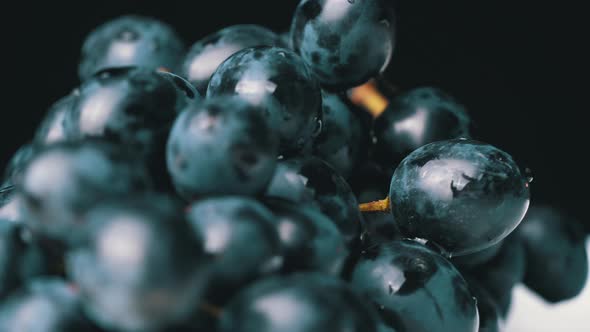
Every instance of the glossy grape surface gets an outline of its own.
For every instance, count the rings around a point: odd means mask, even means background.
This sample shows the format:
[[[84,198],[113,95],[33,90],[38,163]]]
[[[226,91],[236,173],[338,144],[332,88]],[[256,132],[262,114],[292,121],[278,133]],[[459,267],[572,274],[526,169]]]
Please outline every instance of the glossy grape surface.
[[[270,278],[259,282],[241,292],[228,306],[222,317],[219,332],[307,332],[330,331],[365,332],[377,332],[377,318],[374,313],[348,285],[336,279],[317,274],[298,274],[293,276]]]
[[[282,271],[288,273],[299,271],[319,271],[329,274],[336,275],[340,273],[345,260],[349,252],[347,248],[345,239],[333,221],[315,209],[284,200],[269,200],[264,203],[273,212],[275,220],[274,224],[280,239],[284,259]]]
[[[177,71],[185,51],[183,42],[173,29],[165,23],[152,18],[135,15],[127,15],[109,21],[98,27],[87,36],[82,47],[80,64],[78,69],[79,77],[83,82],[99,71],[109,68],[136,66],[152,69],[164,68],[173,72]]]
[[[229,194],[254,195],[264,192],[274,173],[278,151],[278,138],[269,125],[260,109],[239,98],[227,96],[209,99],[201,104],[188,106],[176,120],[168,140],[166,157],[167,167],[177,191],[188,200],[208,194]]]
[[[470,119],[463,106],[458,103],[450,96],[437,88],[425,87],[411,90],[393,99],[384,112],[374,122],[374,136],[376,140],[374,155],[381,165],[389,168],[394,167],[412,151],[429,143],[444,140],[458,138],[468,138],[470,134]]]
[[[450,255],[462,255],[475,252],[492,246],[501,240],[517,227],[527,210],[529,203],[529,193],[528,184],[510,155],[490,145],[472,140],[458,139],[432,143],[416,150],[403,160],[394,173],[391,182],[389,196],[391,200],[393,216],[401,231],[405,236],[423,238],[434,242],[446,249]]]
[[[284,199],[295,203],[308,205],[317,208],[335,223],[344,236],[348,244],[352,245],[359,240],[363,219],[358,207],[358,203],[351,189],[345,179],[336,172],[333,168],[323,161],[314,157],[289,159],[279,162],[274,176],[265,194],[267,197]]]
[[[187,216],[194,232],[203,239],[205,252],[213,257],[211,282],[208,286],[207,295],[207,300],[211,303],[222,305],[236,293],[240,288],[257,279],[268,275],[279,270],[283,262],[280,242],[274,216],[265,206],[250,198],[229,197],[224,197],[204,199],[193,204],[188,208]]]
[[[91,79],[82,84],[73,106],[65,116],[64,125],[67,140],[77,140],[90,137],[103,139],[127,147],[143,158],[158,188],[170,187],[165,164],[165,145],[172,123],[182,108],[200,99],[195,89],[185,80],[173,74],[135,67],[124,67],[126,68],[107,69],[97,74]]]
[[[206,93],[208,83],[212,75],[222,62],[235,53],[246,48],[258,46],[276,46],[280,47],[285,46],[279,35],[264,27],[250,24],[243,24],[226,27],[207,36],[193,44],[185,57],[180,74],[188,79],[202,94]]]
[[[73,140],[88,137],[100,137],[122,144],[133,147],[136,151],[147,154],[158,148],[159,140],[166,137],[167,131],[175,118],[182,108],[191,103],[198,96],[194,91],[190,91],[190,84],[184,82],[179,77],[180,88],[170,82],[168,74],[146,69],[134,67],[124,67],[126,68],[108,69],[99,73],[80,87],[78,96],[71,110],[66,115],[65,124],[66,134],[69,140]]]
[[[291,27],[291,38],[293,47],[311,68],[325,88],[341,90],[359,85],[385,70],[391,58],[395,44],[394,27],[394,16],[391,4],[381,0],[361,0],[357,1],[341,0],[302,0],[296,10]]]
[[[237,95],[252,103],[265,109],[274,130],[279,133],[280,141],[280,154],[287,156],[304,152],[310,153],[313,140],[320,133],[322,117],[321,91],[314,76],[299,56],[292,51],[284,48],[262,46],[245,49],[234,54],[219,66],[211,78],[207,91],[207,98],[226,94]]]
[[[84,308],[92,319],[106,329],[129,331],[155,331],[187,319],[201,300],[208,274],[206,265],[209,260],[205,254],[202,240],[192,230],[184,216],[179,202],[165,196],[153,194],[143,194],[120,199],[104,201],[93,208],[85,216],[86,228],[78,233],[66,261],[68,276],[80,287]]]
[[[465,331],[478,332],[479,322],[476,301],[472,296],[464,279],[449,261],[418,243],[411,241],[396,241],[366,249],[350,273],[349,278],[354,288],[375,306],[386,325],[399,331]]]

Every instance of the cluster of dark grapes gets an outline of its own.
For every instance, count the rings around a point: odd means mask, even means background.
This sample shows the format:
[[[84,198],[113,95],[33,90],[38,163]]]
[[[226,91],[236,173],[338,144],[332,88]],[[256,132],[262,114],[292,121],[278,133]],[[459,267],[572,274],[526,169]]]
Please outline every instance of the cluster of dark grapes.
[[[109,21],[92,32],[84,42],[79,68],[81,85],[51,107],[31,143],[20,148],[8,165],[0,192],[0,330],[4,332],[139,331],[276,332],[499,331],[509,309],[512,287],[521,282],[552,303],[577,296],[588,275],[583,230],[555,208],[529,206],[529,173],[520,169],[508,153],[476,139],[466,110],[445,92],[429,86],[400,92],[380,75],[388,65],[395,45],[395,15],[387,0],[302,0],[295,12],[290,33],[280,34],[252,24],[227,27],[195,43],[188,51],[171,27],[150,17],[126,16]]]

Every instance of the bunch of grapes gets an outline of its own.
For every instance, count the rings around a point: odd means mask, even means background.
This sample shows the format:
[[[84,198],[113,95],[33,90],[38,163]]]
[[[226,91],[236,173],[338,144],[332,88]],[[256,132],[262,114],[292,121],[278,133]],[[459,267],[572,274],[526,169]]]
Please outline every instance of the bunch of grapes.
[[[389,64],[396,45],[395,12],[386,0],[302,0],[294,13],[290,32],[282,34],[257,25],[234,25],[215,32],[187,48],[171,26],[150,17],[124,16],[98,26],[85,40],[79,65],[80,86],[49,108],[33,139],[14,155],[6,169],[0,192],[0,332],[163,332],[174,331],[241,332],[447,332],[500,331],[508,311],[513,287],[521,282],[548,301],[556,302],[575,297],[584,285],[588,271],[583,229],[555,208],[529,205],[531,176],[507,152],[478,140],[467,111],[458,101],[434,86],[401,91],[381,75]]]

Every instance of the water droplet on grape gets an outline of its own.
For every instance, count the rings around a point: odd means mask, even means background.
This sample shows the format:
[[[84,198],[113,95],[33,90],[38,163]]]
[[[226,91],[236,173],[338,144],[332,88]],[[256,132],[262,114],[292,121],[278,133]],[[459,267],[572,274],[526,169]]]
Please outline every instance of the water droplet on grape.
[[[412,239],[412,240],[419,243],[423,245],[426,245],[428,242],[428,240],[420,238],[416,238]]]
[[[527,167],[526,169],[525,167],[525,174],[526,182],[530,184],[531,183],[533,182],[534,178],[534,177],[533,173],[531,169]]]

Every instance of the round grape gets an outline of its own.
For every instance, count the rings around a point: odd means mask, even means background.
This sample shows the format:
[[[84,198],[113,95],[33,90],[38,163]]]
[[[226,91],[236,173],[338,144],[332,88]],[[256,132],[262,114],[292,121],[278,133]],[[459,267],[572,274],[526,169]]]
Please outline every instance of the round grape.
[[[373,130],[376,143],[373,155],[380,164],[388,168],[395,168],[403,158],[416,149],[430,143],[443,140],[458,138],[468,138],[470,134],[470,119],[463,106],[459,104],[450,96],[438,89],[430,87],[424,87],[411,90],[393,99],[386,109],[375,121]]]
[[[236,95],[264,109],[270,120],[272,128],[277,131],[280,139],[280,154],[285,157],[302,153],[310,153],[313,141],[321,131],[322,112],[321,91],[315,78],[300,57],[292,51],[284,48],[262,46],[245,49],[236,53],[221,64],[211,78],[207,91],[207,98],[225,94]]]
[[[95,322],[105,329],[121,331],[158,331],[165,327],[184,321],[195,311],[202,298],[209,273],[207,266],[209,259],[204,251],[203,240],[194,233],[183,214],[182,205],[174,199],[158,194],[144,194],[103,201],[88,211],[84,216],[86,227],[76,235],[66,261],[68,275],[79,287],[84,309]]]
[[[127,15],[109,21],[98,27],[89,34],[83,43],[78,71],[81,82],[91,78],[95,73],[108,68],[135,66],[144,67],[150,69],[157,69],[162,68],[176,73],[185,51],[184,43],[172,28],[165,23],[149,17],[134,15]]]
[[[526,213],[529,203],[529,191],[527,181],[510,155],[488,144],[466,139],[457,139],[431,143],[414,151],[402,161],[393,174],[389,194],[394,218],[404,236],[421,238],[433,241],[447,250],[449,255],[464,255],[488,248],[501,240],[516,228]]]
[[[191,105],[178,117],[168,138],[166,158],[168,171],[179,194],[188,200],[210,194],[227,194],[254,195],[264,192],[275,171],[278,146],[278,139],[275,132],[271,130],[261,110],[257,107],[237,97],[225,96],[206,100],[203,104]]]
[[[391,59],[395,43],[394,15],[391,4],[384,0],[302,0],[299,4],[294,15],[291,30],[291,39],[294,50],[299,53],[312,70],[324,87],[333,90],[344,90],[361,84],[385,70]]]
[[[449,261],[420,244],[412,241],[396,241],[390,243],[371,247],[363,252],[359,260],[348,274],[353,287],[375,306],[387,326],[400,331],[478,331],[479,321],[475,300],[472,296],[464,279]]]

